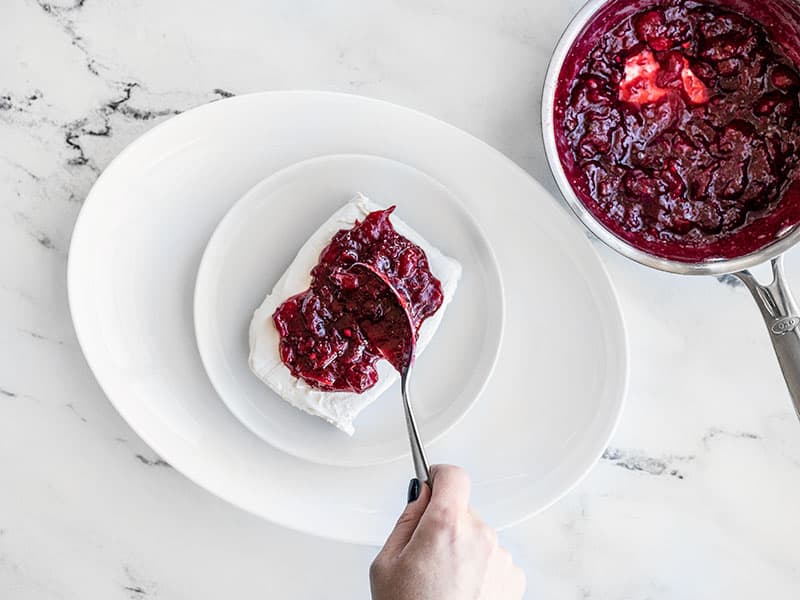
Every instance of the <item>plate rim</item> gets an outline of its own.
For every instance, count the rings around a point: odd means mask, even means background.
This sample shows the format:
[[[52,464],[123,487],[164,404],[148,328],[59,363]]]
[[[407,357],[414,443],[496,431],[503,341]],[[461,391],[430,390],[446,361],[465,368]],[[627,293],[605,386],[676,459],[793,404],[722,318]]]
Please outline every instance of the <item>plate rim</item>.
[[[163,446],[158,437],[131,419],[125,407],[108,393],[108,375],[103,375],[96,368],[97,360],[86,352],[88,335],[76,319],[79,270],[75,257],[87,235],[84,231],[102,186],[110,177],[109,173],[120,166],[135,149],[168,127],[208,111],[210,107],[223,103],[232,104],[256,101],[263,98],[312,96],[369,103],[429,121],[457,135],[466,137],[496,158],[508,168],[528,180],[546,196],[555,200],[556,196],[513,160],[491,145],[470,133],[435,116],[393,102],[350,93],[308,89],[253,92],[219,100],[195,107],[160,123],[132,141],[110,161],[93,184],[82,205],[73,228],[67,259],[67,290],[69,310],[77,340],[87,364],[104,395],[126,423],[144,442],[161,456]],[[578,469],[571,475],[572,483],[545,499],[541,505],[498,527],[501,531],[527,520],[551,506],[575,488],[596,465],[619,425],[627,400],[630,381],[630,354],[628,334],[617,290],[602,259],[594,246],[582,235],[580,225],[572,219],[562,205],[558,205],[553,211],[566,227],[572,228],[576,239],[582,239],[586,254],[590,255],[604,284],[607,302],[609,330],[615,334],[618,349],[618,386],[613,416],[587,456],[592,456],[582,469]],[[373,546],[382,543],[371,537],[352,534],[340,535],[317,531],[300,523],[291,523],[256,510],[253,506],[243,502],[223,487],[215,487],[192,463],[172,466],[194,484],[238,508],[274,524],[307,534],[332,540]]]
[[[215,257],[208,252],[222,230],[228,226],[234,212],[274,180],[290,171],[329,160],[349,158],[377,160],[396,164],[420,174],[445,191],[460,208],[483,242],[497,278],[500,312],[499,325],[497,329],[495,348],[490,359],[487,371],[476,392],[454,419],[425,441],[426,447],[432,447],[464,419],[483,395],[496,369],[505,337],[506,317],[506,295],[504,278],[494,249],[479,222],[448,187],[430,174],[423,170],[396,159],[374,154],[348,152],[322,154],[295,162],[270,173],[251,187],[234,202],[215,226],[203,250],[195,278],[192,303],[193,323],[196,344],[205,373],[220,400],[239,422],[262,441],[291,456],[311,463],[338,468],[356,468],[382,465],[412,457],[410,448],[405,448],[401,454],[364,463],[353,463],[316,460],[291,450],[285,446],[266,439],[244,420],[225,398],[210,372],[198,324],[199,305],[202,301],[199,292],[202,283],[201,278],[211,268],[210,261]]]

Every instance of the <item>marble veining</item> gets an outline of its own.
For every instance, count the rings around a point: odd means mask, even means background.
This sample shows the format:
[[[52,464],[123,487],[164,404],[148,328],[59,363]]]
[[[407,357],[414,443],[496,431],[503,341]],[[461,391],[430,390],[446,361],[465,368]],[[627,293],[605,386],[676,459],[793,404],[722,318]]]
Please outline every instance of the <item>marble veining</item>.
[[[732,287],[738,287],[743,285],[741,281],[735,276],[731,274],[725,274],[715,277],[719,282]]]
[[[156,467],[164,467],[171,468],[171,465],[165,461],[159,458],[153,458],[155,459],[148,458],[140,454],[136,454],[136,458],[143,464],[147,466]]]
[[[347,546],[287,531],[235,509],[188,481],[135,435],[107,401],[83,359],[69,319],[65,276],[70,236],[79,208],[98,175],[127,144],[160,122],[193,107],[242,93],[272,89],[323,89],[359,93],[408,105],[450,121],[502,150],[557,195],[544,158],[538,121],[539,100],[549,52],[581,1],[485,3],[474,0],[345,0],[331,4],[312,0],[176,0],[169,2],[74,0],[6,0],[0,10],[0,241],[0,546],[0,597],[17,600],[285,598],[368,598],[366,572],[375,549]],[[796,598],[800,585],[800,518],[800,432],[758,311],[737,279],[681,277],[649,270],[624,259],[594,242],[619,293],[630,339],[631,379],[626,411],[609,448],[584,482],[542,514],[500,534],[528,575],[532,598],[638,600]],[[786,261],[787,278],[800,284],[800,253],[789,251]]]
[[[608,447],[601,458],[610,462],[616,466],[632,471],[638,471],[657,476],[666,475],[680,479],[684,479],[685,475],[678,470],[674,465],[695,460],[696,456],[692,455],[682,456],[670,455],[656,458],[629,451]]]
[[[157,586],[156,582],[146,581],[131,567],[127,565],[123,567],[126,583],[121,588],[128,593],[128,597],[135,600],[147,597],[156,597]]]

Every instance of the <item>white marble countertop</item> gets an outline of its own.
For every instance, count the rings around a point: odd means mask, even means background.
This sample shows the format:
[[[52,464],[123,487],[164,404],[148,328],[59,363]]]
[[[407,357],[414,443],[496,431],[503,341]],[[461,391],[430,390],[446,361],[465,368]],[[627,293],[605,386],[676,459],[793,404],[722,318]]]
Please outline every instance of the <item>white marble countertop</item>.
[[[555,192],[544,158],[538,123],[540,89],[549,51],[581,1],[373,0],[228,0],[5,0],[0,7],[0,404],[0,597],[15,600],[286,598],[368,598],[367,568],[375,550],[322,541],[268,524],[209,495],[159,459],[122,421],[99,389],[80,352],[71,325],[65,290],[66,255],[75,218],[97,174],[133,139],[170,115],[229,94],[288,88],[340,90],[391,100],[436,115],[490,142]],[[598,246],[617,286],[630,332],[632,385],[622,424],[603,460],[572,493],[542,514],[501,535],[529,575],[530,598],[665,600],[690,598],[795,599],[800,589],[800,431],[758,314],[745,290],[710,278],[679,278],[633,265]],[[800,250],[788,255],[788,276],[800,285]]]

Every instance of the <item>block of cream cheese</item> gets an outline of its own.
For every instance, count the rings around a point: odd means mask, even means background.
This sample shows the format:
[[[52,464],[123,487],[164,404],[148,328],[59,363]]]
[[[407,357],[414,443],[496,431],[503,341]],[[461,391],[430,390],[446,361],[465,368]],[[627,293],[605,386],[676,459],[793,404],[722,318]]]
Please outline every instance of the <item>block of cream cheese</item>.
[[[311,282],[310,273],[319,260],[320,254],[339,230],[352,228],[357,220],[361,220],[371,212],[385,209],[363,196],[358,196],[339,210],[315,232],[300,250],[292,263],[254,314],[249,330],[250,355],[249,364],[253,373],[292,406],[324,419],[350,435],[354,433],[353,420],[366,407],[373,402],[397,380],[399,375],[387,360],[379,360],[376,366],[379,378],[374,386],[360,394],[350,392],[317,390],[292,375],[281,359],[279,353],[279,336],[272,319],[273,313],[286,299],[307,289]],[[435,333],[455,292],[462,271],[460,263],[444,254],[425,240],[393,213],[391,221],[396,231],[424,250],[432,273],[440,280],[444,298],[440,309],[422,323],[419,332],[416,351],[417,357],[423,352]]]

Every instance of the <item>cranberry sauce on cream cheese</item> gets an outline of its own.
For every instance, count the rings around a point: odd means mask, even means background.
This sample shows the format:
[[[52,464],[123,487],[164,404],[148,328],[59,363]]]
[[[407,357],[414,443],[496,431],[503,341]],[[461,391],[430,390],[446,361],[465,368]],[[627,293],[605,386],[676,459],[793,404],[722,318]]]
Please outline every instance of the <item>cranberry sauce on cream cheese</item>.
[[[311,272],[312,281],[309,289],[286,300],[274,313],[273,320],[280,337],[280,357],[293,375],[319,390],[361,392],[373,386],[379,378],[374,363],[385,356],[399,371],[408,343],[408,324],[411,319],[415,338],[423,321],[437,311],[444,301],[440,281],[430,271],[427,258],[422,249],[395,231],[390,221],[391,209],[372,212],[350,229],[339,231],[321,254],[318,263]]]
[[[716,6],[684,0],[667,0],[622,20],[617,19],[577,63],[577,75],[556,96],[555,122],[562,162],[575,191],[590,211],[612,232],[642,250],[671,259],[689,261],[738,256],[757,250],[775,240],[786,228],[800,222],[800,198],[794,190],[788,193],[800,165],[800,77],[796,68],[761,25],[736,12]]]

